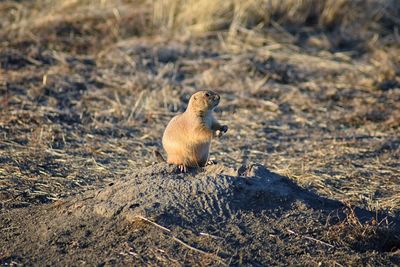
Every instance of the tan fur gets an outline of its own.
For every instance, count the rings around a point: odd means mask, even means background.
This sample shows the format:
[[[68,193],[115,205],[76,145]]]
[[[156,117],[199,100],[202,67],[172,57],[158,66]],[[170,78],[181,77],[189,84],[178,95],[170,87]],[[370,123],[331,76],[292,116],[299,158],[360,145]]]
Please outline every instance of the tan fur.
[[[208,161],[211,139],[220,132],[227,132],[227,126],[221,126],[213,116],[212,112],[219,102],[219,95],[211,91],[199,91],[191,96],[188,106],[185,112],[174,117],[168,124],[164,132],[162,143],[167,155],[167,162],[178,165],[182,170],[186,170],[186,167],[196,167],[205,166]]]

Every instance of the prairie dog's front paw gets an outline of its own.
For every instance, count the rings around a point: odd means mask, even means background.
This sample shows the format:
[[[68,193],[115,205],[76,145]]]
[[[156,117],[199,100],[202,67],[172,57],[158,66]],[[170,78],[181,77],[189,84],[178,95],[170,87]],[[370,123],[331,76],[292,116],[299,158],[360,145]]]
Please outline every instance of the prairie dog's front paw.
[[[221,128],[215,132],[215,133],[217,137],[221,137],[223,133],[226,133],[228,129],[228,126],[224,125],[222,126],[221,127]]]
[[[227,125],[223,125],[222,127],[221,125],[220,131],[224,133],[226,133],[228,129],[228,126]]]

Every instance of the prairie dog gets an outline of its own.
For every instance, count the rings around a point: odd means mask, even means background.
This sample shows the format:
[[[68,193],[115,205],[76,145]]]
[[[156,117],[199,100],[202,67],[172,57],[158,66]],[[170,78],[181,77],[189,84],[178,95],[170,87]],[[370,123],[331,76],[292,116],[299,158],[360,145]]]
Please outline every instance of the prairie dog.
[[[214,108],[219,104],[220,96],[216,93],[212,91],[200,91],[193,94],[190,98],[186,111],[172,118],[168,124],[163,134],[162,143],[167,155],[167,163],[178,165],[181,171],[186,172],[187,167],[201,167],[206,165],[208,161],[211,139],[215,136],[219,136],[228,130],[227,125],[222,125],[214,118],[213,113]]]

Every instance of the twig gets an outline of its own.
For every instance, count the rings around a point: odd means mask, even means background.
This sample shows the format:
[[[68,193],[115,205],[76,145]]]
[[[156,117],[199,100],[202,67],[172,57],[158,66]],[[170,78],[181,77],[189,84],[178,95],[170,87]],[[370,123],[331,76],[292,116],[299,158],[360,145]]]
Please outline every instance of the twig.
[[[186,247],[190,249],[200,253],[203,254],[209,255],[211,254],[207,252],[196,248],[191,246],[178,238],[174,236],[170,236],[172,237],[172,239]]]
[[[292,234],[297,235],[306,239],[311,240],[318,243],[328,246],[332,248],[334,248],[334,246],[321,240],[313,238],[313,237],[297,234],[297,233],[289,229],[287,229],[288,232]]]
[[[140,94],[133,108],[132,108],[130,113],[127,119],[128,123],[134,115],[136,111],[139,106],[139,104],[141,101],[143,97],[145,90],[142,90]]]
[[[134,217],[145,221],[148,222],[161,229],[164,231],[165,231],[169,233],[171,232],[171,230],[165,227],[160,225],[161,224],[157,224],[157,223],[142,216],[138,215]]]
[[[200,232],[199,235],[204,236],[210,237],[216,239],[222,239],[224,238],[220,237],[206,233],[202,232]]]
[[[171,234],[171,230],[151,220],[139,215],[138,215],[134,217],[145,221],[159,228],[165,232],[166,232],[168,236],[169,236],[175,241],[179,243],[189,249],[197,252],[202,254],[209,255],[213,255],[213,254],[202,250],[194,247],[190,245],[178,238]],[[223,263],[222,260],[221,262]]]

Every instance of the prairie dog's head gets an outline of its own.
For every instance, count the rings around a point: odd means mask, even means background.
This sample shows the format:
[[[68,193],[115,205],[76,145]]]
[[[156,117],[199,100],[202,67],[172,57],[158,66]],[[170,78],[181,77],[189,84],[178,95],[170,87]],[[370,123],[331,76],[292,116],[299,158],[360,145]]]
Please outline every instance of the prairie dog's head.
[[[220,100],[220,96],[216,93],[212,91],[206,90],[202,91],[199,91],[193,94],[189,100],[188,109],[199,112],[205,112],[211,110],[212,110],[218,105]]]

